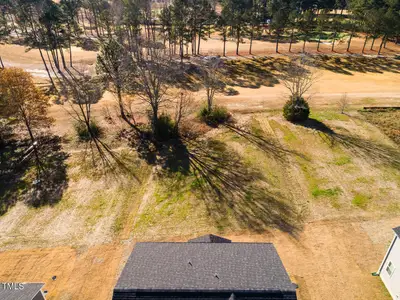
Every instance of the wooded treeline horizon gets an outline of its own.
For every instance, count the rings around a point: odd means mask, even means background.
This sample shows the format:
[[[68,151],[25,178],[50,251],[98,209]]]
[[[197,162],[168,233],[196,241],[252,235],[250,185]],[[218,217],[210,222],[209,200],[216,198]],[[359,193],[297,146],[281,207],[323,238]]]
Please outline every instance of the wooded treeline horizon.
[[[50,0],[4,0],[0,5],[0,40],[6,42],[12,39],[16,39],[28,47],[39,49],[43,59],[51,57],[57,71],[61,65],[66,68],[66,55],[63,50],[75,45],[88,49],[96,49],[96,43],[110,37],[116,37],[121,44],[126,44],[131,48],[141,43],[141,47],[146,47],[146,41],[161,42],[172,53],[182,56],[200,54],[200,42],[210,37],[212,33],[218,33],[223,41],[222,55],[226,54],[226,40],[231,39],[236,42],[236,55],[240,50],[240,44],[245,37],[250,41],[249,55],[252,53],[252,40],[270,40],[276,43],[276,52],[279,52],[279,41],[284,38],[286,42],[290,41],[289,53],[293,42],[303,41],[303,52],[306,42],[316,42],[318,51],[322,40],[330,40],[334,52],[335,42],[345,33],[348,37],[347,52],[350,48],[352,37],[358,33],[366,34],[363,52],[368,39],[372,39],[371,50],[376,38],[381,38],[378,55],[388,40],[398,43],[400,34],[400,1],[396,0],[305,0],[188,0],[173,0],[161,4],[148,0],[61,0],[57,2]],[[69,60],[72,65],[72,54],[69,50]]]

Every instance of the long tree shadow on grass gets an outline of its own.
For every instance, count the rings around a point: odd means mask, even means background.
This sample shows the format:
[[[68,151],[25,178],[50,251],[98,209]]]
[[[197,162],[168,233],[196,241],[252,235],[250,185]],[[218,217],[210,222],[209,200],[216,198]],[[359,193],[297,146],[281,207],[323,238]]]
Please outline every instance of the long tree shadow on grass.
[[[274,227],[294,235],[300,230],[300,219],[295,207],[281,192],[270,190],[267,182],[262,174],[246,165],[238,154],[228,148],[224,142],[213,140],[205,141],[187,141],[187,145],[190,164],[196,179],[192,184],[193,189],[198,192],[199,197],[205,202],[209,215],[219,228],[235,226],[244,229],[259,232]]]
[[[283,163],[287,162],[287,155],[295,155],[307,160],[309,159],[304,155],[295,151],[287,149],[283,147],[275,140],[266,138],[263,134],[256,134],[250,131],[236,126],[228,123],[223,125],[233,132],[240,136],[244,138],[252,144],[254,145],[262,151],[271,156],[272,156],[279,161]]]
[[[227,85],[244,87],[247,88],[259,88],[262,86],[272,87],[279,82],[275,74],[288,66],[288,61],[280,58],[279,59],[273,58],[261,57],[250,60],[235,60],[227,61],[221,71],[224,77],[224,80]]]
[[[316,130],[323,140],[324,140],[331,146],[338,144],[348,149],[357,156],[361,157],[372,163],[376,163],[396,168],[396,169],[400,170],[400,151],[396,148],[366,140],[354,135],[340,133],[336,132],[323,123],[314,119],[309,119],[308,121],[298,124],[308,128]]]
[[[50,205],[51,206],[56,204],[60,201],[65,190],[68,186],[67,167],[65,162],[68,157],[68,154],[62,150],[61,141],[60,137],[52,135],[53,136],[44,136],[38,140],[41,165],[41,170],[37,179],[31,184],[26,197],[26,202],[33,207],[38,207],[46,205]]]
[[[65,161],[68,155],[61,150],[60,138],[55,136],[48,136],[37,140],[41,165],[40,175],[38,177],[35,162],[28,150],[31,144],[29,140],[8,140],[0,150],[0,215],[6,213],[17,201],[22,200],[31,206],[37,207],[45,205],[54,205],[61,199],[63,192],[67,186],[67,177]]]
[[[140,158],[146,161],[149,165],[158,166],[162,168],[165,171],[173,173],[179,172],[185,175],[188,175],[190,171],[189,152],[186,146],[180,138],[175,138],[155,145],[151,140],[147,139],[141,139],[136,142],[135,148],[136,148]]]
[[[19,141],[12,139],[10,139],[0,146],[0,216],[7,212],[9,208],[15,204],[19,196],[20,192],[26,188],[26,184],[23,179],[28,163],[24,162],[20,163],[23,158],[23,154],[29,146],[29,142],[27,140]]]
[[[313,66],[330,71],[347,75],[353,75],[353,72],[370,73],[381,73],[385,72],[400,73],[400,62],[390,58],[376,57],[367,57],[356,55],[349,55],[340,57],[338,56],[321,55],[313,56],[313,60],[312,62]]]
[[[141,158],[146,160],[150,164],[156,166],[164,171],[173,173],[177,172],[194,178],[191,187],[199,200],[204,202],[210,217],[215,223],[218,228],[235,228],[260,232],[274,227],[294,235],[300,230],[301,216],[296,206],[279,191],[270,187],[269,182],[260,171],[244,162],[243,158],[221,141],[210,139],[200,139],[193,137],[181,137],[157,145],[142,139],[136,146]],[[254,136],[254,142],[259,144],[264,150],[282,160],[286,151],[273,144]],[[244,134],[237,129],[237,133]],[[246,137],[251,138],[249,132]]]

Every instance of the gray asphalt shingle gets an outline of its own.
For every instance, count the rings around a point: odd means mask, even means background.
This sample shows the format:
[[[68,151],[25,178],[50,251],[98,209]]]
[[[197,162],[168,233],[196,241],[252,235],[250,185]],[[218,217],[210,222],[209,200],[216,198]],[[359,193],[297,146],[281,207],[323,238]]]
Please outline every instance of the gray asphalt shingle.
[[[207,235],[202,236],[192,239],[191,239],[187,242],[192,243],[231,243],[231,240],[227,239],[211,234],[207,234]]]
[[[295,287],[291,282],[287,273],[273,244],[267,243],[137,243],[116,285],[115,290],[146,291],[217,291],[296,291]]]
[[[400,226],[392,229],[394,230],[394,231],[399,238],[400,238]]]

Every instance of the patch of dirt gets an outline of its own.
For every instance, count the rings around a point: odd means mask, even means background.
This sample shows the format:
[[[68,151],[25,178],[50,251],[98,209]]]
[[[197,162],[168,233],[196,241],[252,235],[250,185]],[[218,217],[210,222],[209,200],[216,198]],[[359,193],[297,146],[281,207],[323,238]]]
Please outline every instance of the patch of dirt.
[[[89,248],[86,250],[81,250],[68,247],[34,249],[30,249],[15,251],[0,252],[0,282],[18,281],[23,282],[45,282],[44,290],[49,291],[45,299],[60,299],[64,300],[77,299],[111,299],[113,286],[115,285],[118,276],[121,263],[126,255],[124,251],[127,246],[108,244]],[[57,277],[54,281],[52,279],[53,275]]]

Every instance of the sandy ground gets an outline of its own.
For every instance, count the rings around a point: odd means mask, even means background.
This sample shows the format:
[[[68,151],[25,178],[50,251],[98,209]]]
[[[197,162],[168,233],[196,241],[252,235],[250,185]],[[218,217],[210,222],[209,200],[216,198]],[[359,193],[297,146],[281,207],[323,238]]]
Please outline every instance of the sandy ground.
[[[273,242],[293,282],[299,285],[298,299],[304,300],[315,299],[345,300],[350,299],[390,299],[379,277],[374,277],[370,274],[377,270],[393,235],[391,228],[400,224],[400,217],[377,222],[367,220],[361,221],[342,221],[309,223],[299,236],[295,237],[276,230],[260,235],[245,233],[226,236],[236,242]],[[67,247],[19,250],[0,253],[0,282],[19,281],[45,282],[44,290],[48,290],[48,299],[59,299],[63,300],[74,299],[111,299],[113,287],[134,244],[133,242],[125,244],[110,244],[98,246],[87,249],[76,249]],[[168,240],[177,241],[185,241],[190,237],[176,237]],[[57,276],[56,280],[52,281],[51,276]]]
[[[218,55],[222,55],[223,47],[220,36],[216,34],[212,34],[210,38],[205,41],[201,41],[201,48],[200,53],[203,55],[209,54]],[[340,41],[336,41],[334,51],[333,53],[342,54],[346,53],[361,54],[364,41],[364,36],[353,38],[349,52],[347,52],[347,39]],[[276,46],[275,41],[271,42],[255,40],[252,46],[252,55],[267,55],[276,54]],[[306,42],[305,52],[312,53],[332,53],[331,49],[332,45],[330,42],[322,43],[321,42],[319,51],[317,51],[317,42]],[[291,52],[289,52],[289,41],[285,42],[280,42],[278,50],[280,54],[300,53],[303,52],[303,40],[292,44]],[[393,43],[387,43],[387,47],[381,51],[381,55],[397,55],[400,51],[400,46]],[[367,42],[367,43],[364,53],[366,55],[377,55],[381,41],[380,39],[377,39],[372,50],[370,50],[372,39]],[[250,42],[247,38],[243,40],[239,47],[239,55],[249,56]],[[227,41],[226,46],[226,55],[231,56],[236,56],[236,41]]]
[[[347,93],[351,105],[358,108],[364,105],[400,105],[400,72],[360,72],[350,71],[348,75],[325,70],[318,70],[319,79],[310,92],[311,99],[310,103],[312,108],[334,106],[343,93]],[[280,83],[272,87],[262,86],[256,89],[238,87],[234,87],[240,94],[236,96],[229,96],[217,95],[216,102],[226,106],[232,111],[245,112],[269,109],[280,109],[285,101],[286,91]],[[14,45],[0,45],[0,54],[6,66],[15,66],[23,68],[31,72],[38,81],[45,82],[47,77],[37,49],[26,52],[25,47]],[[50,110],[50,115],[56,119],[55,130],[61,134],[65,134],[71,129],[71,119],[65,108],[60,105],[54,105]],[[96,53],[82,50],[78,48],[73,48],[73,54],[75,66],[83,64],[93,65],[96,58]],[[102,115],[104,106],[112,106],[115,101],[114,95],[106,92],[99,104],[93,106],[94,115]],[[276,46],[272,43],[264,42],[255,42],[254,51],[259,50],[261,54],[269,54],[261,51]],[[212,39],[202,43],[205,53],[208,48],[213,49],[220,46],[220,41]],[[196,98],[200,101],[204,101],[205,97],[204,92],[196,93]],[[395,45],[388,43],[388,49],[397,49]],[[354,39],[355,46],[363,39]],[[232,41],[231,46],[235,45]]]

